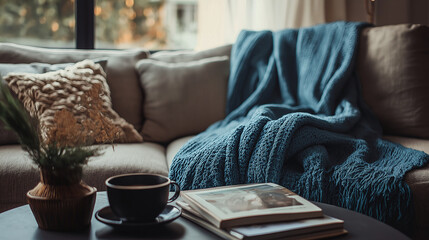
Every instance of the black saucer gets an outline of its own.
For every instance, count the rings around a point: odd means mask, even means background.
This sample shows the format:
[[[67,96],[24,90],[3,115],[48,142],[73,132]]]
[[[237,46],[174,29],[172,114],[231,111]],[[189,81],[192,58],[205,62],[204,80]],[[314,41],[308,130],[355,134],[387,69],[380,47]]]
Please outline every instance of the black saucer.
[[[132,221],[134,222],[123,221],[112,212],[110,206],[105,207],[96,212],[95,216],[97,220],[101,222],[116,228],[127,229],[144,228],[157,226],[169,223],[181,216],[181,210],[176,207],[168,204],[161,214],[157,216],[154,220],[150,221],[138,222]]]

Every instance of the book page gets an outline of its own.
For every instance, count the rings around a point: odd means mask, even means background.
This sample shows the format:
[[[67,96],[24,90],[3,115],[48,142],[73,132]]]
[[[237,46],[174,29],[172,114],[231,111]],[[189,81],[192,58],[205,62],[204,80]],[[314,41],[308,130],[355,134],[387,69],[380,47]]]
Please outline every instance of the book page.
[[[187,194],[209,211],[214,213],[222,218],[232,218],[255,215],[282,213],[298,213],[304,211],[322,211],[318,207],[285,188],[276,184],[266,183],[264,184],[236,185],[237,186],[215,188],[208,190],[191,191]]]
[[[269,185],[259,185],[255,186],[243,187],[232,191],[228,189],[212,192],[199,194],[200,197],[217,208],[221,211],[226,214],[236,213],[246,211],[285,207],[303,205],[295,199],[295,198],[289,196],[295,195],[292,192],[286,189],[274,188]]]

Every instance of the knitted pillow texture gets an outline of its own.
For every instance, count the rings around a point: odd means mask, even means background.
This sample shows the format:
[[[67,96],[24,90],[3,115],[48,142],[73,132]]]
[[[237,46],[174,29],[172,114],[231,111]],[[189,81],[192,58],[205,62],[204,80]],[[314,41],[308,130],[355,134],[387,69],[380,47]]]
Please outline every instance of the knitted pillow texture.
[[[19,73],[44,73],[58,70],[63,69],[74,64],[75,63],[68,63],[52,64],[40,63],[18,64],[4,63],[0,63],[0,74],[2,77],[14,72]],[[11,144],[18,144],[19,142],[18,138],[15,133],[11,130],[6,129],[2,122],[0,120],[0,145]],[[107,65],[107,59],[102,58],[92,60],[96,63],[100,63],[104,70]],[[6,84],[4,80],[0,84]],[[1,43],[0,46],[1,49]]]
[[[94,112],[99,113],[97,116],[101,116],[101,121],[107,122],[115,128],[116,132],[115,142],[123,143],[136,142],[143,142],[142,138],[132,125],[127,122],[122,118],[113,110],[110,95],[110,91],[106,81],[106,74],[100,64],[96,64],[90,60],[84,60],[64,69],[41,74],[29,73],[10,73],[4,79],[8,84],[10,88],[17,96],[31,116],[39,120],[42,138],[46,141],[50,142],[48,138],[48,130],[56,124],[54,117],[59,111],[66,110],[71,113],[78,123],[87,123],[82,125],[84,129],[81,131],[91,134],[99,132],[95,128],[99,127],[97,123],[97,119],[92,118]],[[102,104],[90,104],[84,107],[81,103],[83,96],[90,92],[95,92],[101,100]],[[92,136],[95,143],[102,143],[103,136]]]

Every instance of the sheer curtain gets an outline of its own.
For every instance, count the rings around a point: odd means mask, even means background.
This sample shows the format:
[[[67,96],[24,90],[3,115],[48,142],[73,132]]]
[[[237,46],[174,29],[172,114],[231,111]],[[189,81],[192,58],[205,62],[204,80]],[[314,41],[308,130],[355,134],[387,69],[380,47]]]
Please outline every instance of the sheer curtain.
[[[305,27],[327,22],[339,20],[345,20],[346,14],[346,9],[345,0],[198,0],[198,32],[197,49],[201,50],[234,42],[237,36],[242,29],[255,30],[272,30],[274,31],[286,28],[290,28]]]

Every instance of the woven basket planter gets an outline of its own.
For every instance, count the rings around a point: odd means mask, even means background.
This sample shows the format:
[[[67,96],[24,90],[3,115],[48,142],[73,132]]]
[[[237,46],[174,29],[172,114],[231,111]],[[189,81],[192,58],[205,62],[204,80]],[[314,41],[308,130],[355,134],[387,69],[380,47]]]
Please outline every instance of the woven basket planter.
[[[46,230],[61,231],[77,231],[89,226],[91,220],[96,197],[96,188],[87,185],[81,181],[82,169],[58,171],[54,172],[42,168],[40,171],[41,176],[41,180],[38,185],[27,193],[27,200],[40,229]]]

